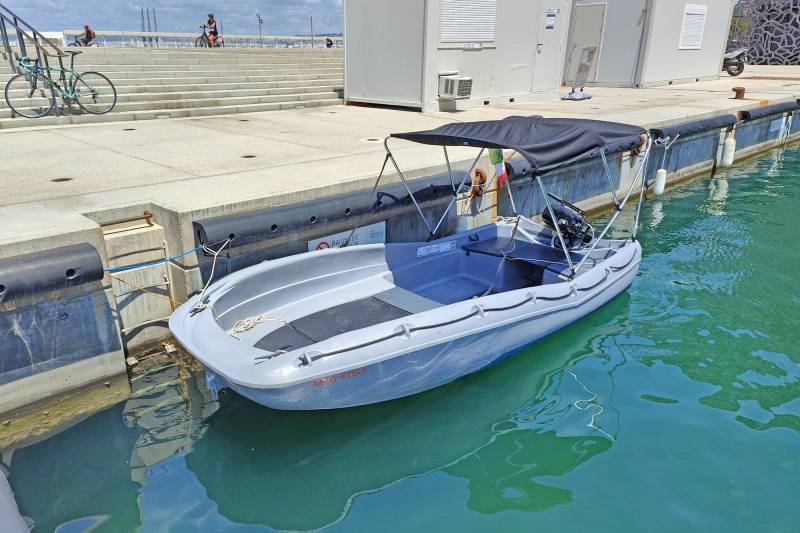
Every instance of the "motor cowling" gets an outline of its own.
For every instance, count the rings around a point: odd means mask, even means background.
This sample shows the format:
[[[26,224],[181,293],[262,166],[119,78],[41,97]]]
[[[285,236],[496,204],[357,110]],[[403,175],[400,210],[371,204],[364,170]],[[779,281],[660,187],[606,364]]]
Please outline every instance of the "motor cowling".
[[[579,243],[588,244],[593,239],[593,230],[591,225],[583,212],[573,206],[562,203],[553,205],[552,210],[556,219],[555,223],[552,219],[549,209],[545,208],[541,215],[544,223],[555,231],[557,225],[566,245],[570,248]]]

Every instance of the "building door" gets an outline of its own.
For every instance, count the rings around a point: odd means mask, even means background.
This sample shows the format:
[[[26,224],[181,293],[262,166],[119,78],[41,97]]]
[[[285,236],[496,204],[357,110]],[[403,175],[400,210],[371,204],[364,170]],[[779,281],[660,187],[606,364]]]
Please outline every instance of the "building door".
[[[571,0],[543,0],[541,6],[536,29],[536,41],[534,45],[534,58],[532,91],[535,92],[556,90],[560,85],[563,69],[566,43],[569,27]]]
[[[576,5],[573,18],[573,24],[567,49],[567,64],[563,80],[565,84],[570,84],[575,78],[581,58],[581,53],[584,47],[596,47],[597,52],[586,80],[588,82],[596,81],[597,66],[599,62],[606,7],[605,2],[595,4],[588,4]]]

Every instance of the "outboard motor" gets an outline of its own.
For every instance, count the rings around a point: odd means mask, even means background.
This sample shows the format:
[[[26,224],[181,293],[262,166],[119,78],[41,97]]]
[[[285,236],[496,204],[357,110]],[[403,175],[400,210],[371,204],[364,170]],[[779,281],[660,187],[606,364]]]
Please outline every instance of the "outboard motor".
[[[558,204],[552,204],[552,210],[557,220],[558,228],[568,248],[572,248],[576,243],[589,244],[594,236],[594,231],[592,226],[589,222],[584,211],[573,205],[551,194],[547,194],[552,198],[558,202]],[[555,231],[556,226],[550,215],[549,211],[546,206],[541,215],[544,223]]]

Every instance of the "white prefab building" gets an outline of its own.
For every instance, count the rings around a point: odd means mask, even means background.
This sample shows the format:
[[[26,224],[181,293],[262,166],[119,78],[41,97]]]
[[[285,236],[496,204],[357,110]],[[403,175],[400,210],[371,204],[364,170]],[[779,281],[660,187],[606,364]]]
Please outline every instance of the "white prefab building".
[[[572,17],[564,71],[564,83],[574,80],[583,47],[596,47],[596,54],[587,79],[587,85],[642,87],[715,79],[719,77],[735,0],[575,0]]]
[[[452,109],[556,96],[562,81],[572,0],[344,0],[345,80],[345,101],[401,106],[424,110]]]

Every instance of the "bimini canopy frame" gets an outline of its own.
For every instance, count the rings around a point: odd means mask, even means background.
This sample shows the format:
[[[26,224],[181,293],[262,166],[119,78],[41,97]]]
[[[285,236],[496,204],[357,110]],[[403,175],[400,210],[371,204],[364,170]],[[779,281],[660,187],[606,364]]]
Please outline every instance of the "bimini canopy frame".
[[[543,175],[563,167],[599,156],[602,160],[605,173],[616,210],[581,262],[574,266],[566,243],[557,225],[555,230],[571,270],[570,278],[579,270],[585,260],[614,223],[639,182],[641,186],[635,224],[632,234],[633,239],[638,225],[639,211],[646,187],[644,171],[651,144],[650,136],[644,128],[620,123],[583,119],[512,116],[501,120],[447,124],[432,130],[393,134],[385,139],[386,159],[391,161],[432,238],[434,238],[480,159],[485,149],[510,149],[515,151],[530,164],[532,174],[543,194],[547,208],[553,217],[553,210],[542,180]],[[438,145],[443,147],[454,196],[437,224],[431,227],[389,148],[388,142],[391,137],[423,144]],[[629,188],[622,201],[618,199],[606,157],[606,153],[612,153],[637,149],[637,167]],[[447,151],[447,146],[464,146],[480,148],[479,153],[456,188]],[[517,216],[515,203],[508,187],[512,208]]]

